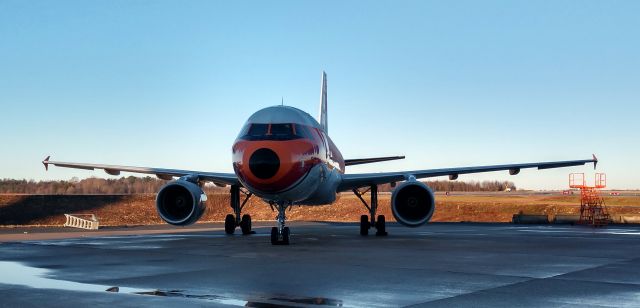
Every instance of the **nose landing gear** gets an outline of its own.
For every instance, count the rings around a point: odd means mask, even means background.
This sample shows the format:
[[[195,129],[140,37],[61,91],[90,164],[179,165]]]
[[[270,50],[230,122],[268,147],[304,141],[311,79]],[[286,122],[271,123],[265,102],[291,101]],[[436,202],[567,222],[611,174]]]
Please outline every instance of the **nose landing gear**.
[[[272,245],[289,245],[290,241],[290,228],[285,226],[286,216],[286,208],[292,204],[283,203],[270,203],[271,206],[277,208],[278,214],[276,217],[277,227],[272,227],[271,232],[271,241]]]
[[[360,221],[360,235],[364,236],[368,235],[369,229],[372,228],[377,228],[376,236],[385,236],[389,234],[386,231],[386,223],[384,215],[378,215],[376,221],[376,215],[378,204],[378,196],[377,185],[372,185],[369,189],[362,191],[357,189],[353,189],[354,194],[357,196],[369,212],[369,216],[367,215],[362,215]],[[371,200],[370,205],[361,197],[368,191],[370,191]]]
[[[243,235],[253,234],[252,229],[251,216],[247,214],[241,216],[241,212],[247,202],[252,195],[252,193],[242,190],[241,190],[239,186],[233,185],[230,190],[231,195],[230,200],[230,205],[234,212],[234,214],[228,214],[225,219],[225,233],[231,235],[229,234],[234,234],[236,227],[240,227]],[[240,204],[240,195],[241,191],[245,196],[244,200]]]

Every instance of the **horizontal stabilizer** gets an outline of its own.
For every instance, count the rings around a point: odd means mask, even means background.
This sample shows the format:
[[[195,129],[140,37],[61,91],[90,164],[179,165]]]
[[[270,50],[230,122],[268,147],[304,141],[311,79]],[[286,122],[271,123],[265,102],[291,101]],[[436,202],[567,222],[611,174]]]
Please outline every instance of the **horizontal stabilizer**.
[[[356,159],[349,159],[345,160],[345,165],[347,166],[363,164],[379,162],[386,161],[394,160],[403,159],[406,157],[404,156],[391,156],[387,157],[368,158]]]

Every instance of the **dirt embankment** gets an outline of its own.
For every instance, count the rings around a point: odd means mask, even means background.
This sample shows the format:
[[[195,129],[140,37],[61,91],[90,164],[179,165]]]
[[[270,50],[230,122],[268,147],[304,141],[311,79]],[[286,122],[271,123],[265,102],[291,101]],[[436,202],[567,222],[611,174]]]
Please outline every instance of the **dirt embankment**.
[[[51,225],[60,226],[65,222],[64,213],[95,214],[103,226],[111,226],[157,224],[163,223],[155,210],[155,194],[142,194],[140,195],[0,195],[0,225]],[[436,195],[436,210],[432,220],[436,222],[458,222],[462,221],[481,222],[510,222],[514,213],[551,215],[579,213],[579,196],[519,195],[496,194],[492,195],[471,196],[467,195],[453,196]],[[336,203],[327,206],[309,207],[293,207],[287,214],[289,220],[355,222],[359,221],[359,216],[368,213],[355,196],[344,194]],[[207,211],[200,221],[204,222],[223,221],[226,214],[230,213],[229,196],[225,194],[210,195],[207,204]],[[640,214],[640,197],[624,197],[604,197],[609,211],[612,215],[629,214]],[[242,212],[251,214],[253,220],[273,220],[276,214],[272,212],[268,204],[256,198],[251,198]],[[379,214],[385,215],[389,221],[393,221],[390,206],[390,195],[379,195]]]

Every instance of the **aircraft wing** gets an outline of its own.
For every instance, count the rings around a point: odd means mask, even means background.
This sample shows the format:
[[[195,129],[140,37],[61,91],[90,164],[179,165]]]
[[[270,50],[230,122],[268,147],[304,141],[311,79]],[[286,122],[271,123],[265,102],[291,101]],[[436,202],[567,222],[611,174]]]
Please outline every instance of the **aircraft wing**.
[[[345,191],[357,188],[374,185],[408,180],[412,177],[417,179],[422,178],[442,176],[448,176],[452,180],[457,179],[460,174],[478,173],[505,170],[509,170],[510,175],[514,175],[519,173],[521,169],[532,168],[547,169],[583,165],[587,163],[594,163],[594,169],[598,161],[594,154],[592,159],[548,162],[525,163],[517,164],[496,165],[452,168],[433,169],[395,172],[370,173],[358,174],[344,174],[341,183],[338,188],[338,191]]]
[[[179,177],[189,175],[195,175],[202,181],[212,182],[218,186],[231,185],[239,185],[239,182],[235,174],[231,173],[218,173],[195,171],[174,169],[170,169],[146,167],[120,166],[116,165],[96,164],[79,163],[67,162],[51,161],[49,156],[42,162],[47,170],[49,165],[60,167],[89,170],[102,169],[108,174],[113,175],[118,175],[122,172],[127,172],[156,175],[160,179],[170,180],[174,177]]]
[[[388,157],[382,157],[368,158],[350,159],[346,159],[345,162],[345,166],[357,165],[361,164],[365,164],[379,162],[394,160],[403,159],[406,157],[404,156],[390,156]]]

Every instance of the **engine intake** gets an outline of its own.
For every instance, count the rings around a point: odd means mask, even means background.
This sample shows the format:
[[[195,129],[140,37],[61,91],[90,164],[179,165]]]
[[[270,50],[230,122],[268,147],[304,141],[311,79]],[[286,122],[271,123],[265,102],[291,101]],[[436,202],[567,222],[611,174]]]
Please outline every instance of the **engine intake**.
[[[417,227],[424,224],[430,220],[435,210],[435,196],[429,187],[423,183],[415,180],[405,182],[401,184],[392,192],[391,205],[393,215],[397,221],[406,226],[411,227]]]
[[[156,202],[157,211],[162,219],[169,224],[183,226],[193,224],[202,216],[206,209],[205,202],[207,199],[206,195],[198,185],[184,180],[171,181],[161,188],[157,195]]]

